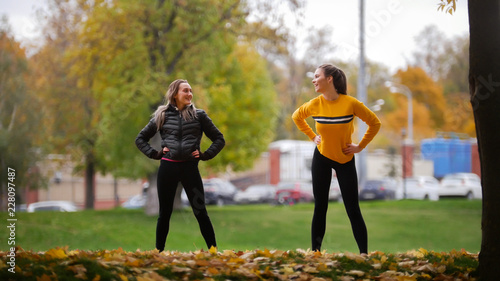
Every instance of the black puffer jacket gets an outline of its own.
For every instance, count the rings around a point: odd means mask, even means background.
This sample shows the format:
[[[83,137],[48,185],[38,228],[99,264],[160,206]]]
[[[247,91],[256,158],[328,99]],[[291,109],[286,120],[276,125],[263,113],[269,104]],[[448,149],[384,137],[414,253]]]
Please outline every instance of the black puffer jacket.
[[[213,158],[221,151],[225,144],[224,136],[213,123],[205,111],[197,108],[197,118],[188,122],[182,118],[176,108],[170,105],[165,112],[165,121],[160,131],[162,150],[165,146],[170,150],[163,157],[174,160],[186,161],[191,160],[208,160]],[[152,118],[146,126],[141,131],[138,135],[135,142],[140,151],[150,158],[155,159],[159,159],[162,154],[157,151],[149,144],[149,140],[157,133],[156,121]],[[203,133],[213,142],[210,146],[203,154],[200,150],[200,144]],[[196,158],[190,154],[196,150],[200,151],[200,158]]]

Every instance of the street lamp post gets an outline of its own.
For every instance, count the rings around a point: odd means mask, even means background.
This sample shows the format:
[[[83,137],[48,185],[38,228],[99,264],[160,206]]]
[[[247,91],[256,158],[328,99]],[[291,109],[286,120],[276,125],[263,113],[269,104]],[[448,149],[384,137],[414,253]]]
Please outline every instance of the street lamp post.
[[[402,165],[403,191],[403,199],[406,199],[407,195],[406,180],[405,181],[407,174],[406,175],[407,166],[407,152],[405,148],[405,144],[404,142],[406,134],[406,132],[404,128],[403,128],[401,133],[402,133],[403,144],[402,155]]]
[[[402,131],[403,142],[402,147],[402,164],[403,190],[403,198],[406,199],[406,182],[405,180],[407,176],[412,176],[413,162],[413,111],[412,92],[407,86],[389,81],[385,81],[385,86],[388,87],[391,93],[399,93],[403,94],[407,97],[408,101],[408,125],[407,132]]]
[[[367,100],[367,93],[365,80],[366,76],[365,67],[365,7],[364,0],[359,0],[359,16],[360,20],[359,31],[359,65],[357,89],[357,99],[362,102],[366,104]],[[367,150],[363,149],[360,153],[358,153],[356,161],[358,173],[358,180],[359,186],[363,186],[367,178]],[[358,121],[358,131],[359,141],[361,141],[365,133],[367,127],[365,123],[359,120]]]

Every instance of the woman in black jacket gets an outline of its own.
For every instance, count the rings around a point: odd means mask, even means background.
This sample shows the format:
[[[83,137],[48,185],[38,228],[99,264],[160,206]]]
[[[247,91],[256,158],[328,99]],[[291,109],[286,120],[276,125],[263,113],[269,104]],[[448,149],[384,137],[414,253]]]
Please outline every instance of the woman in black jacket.
[[[169,230],[169,222],[173,209],[173,205],[178,182],[182,183],[208,248],[217,247],[214,230],[205,206],[205,199],[202,179],[198,169],[198,160],[208,160],[214,157],[221,151],[225,144],[224,136],[213,123],[204,110],[196,109],[192,101],[193,95],[191,87],[186,80],[177,79],[171,83],[165,97],[168,104],[159,106],[153,117],[137,136],[135,142],[140,151],[150,158],[161,160],[158,172],[157,183],[159,206],[159,214],[156,231],[156,247],[160,252],[164,250],[166,240]],[[148,142],[158,131],[160,133],[162,151],[156,151]],[[200,152],[200,144],[203,133],[213,142],[205,152]]]

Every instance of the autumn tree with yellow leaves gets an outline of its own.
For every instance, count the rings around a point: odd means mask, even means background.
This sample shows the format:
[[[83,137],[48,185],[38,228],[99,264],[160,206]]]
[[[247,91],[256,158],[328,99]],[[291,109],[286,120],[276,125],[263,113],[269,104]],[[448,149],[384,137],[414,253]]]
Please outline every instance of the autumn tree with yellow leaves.
[[[219,156],[203,165],[214,172],[230,168],[237,170],[249,168],[272,139],[276,122],[275,91],[264,61],[256,50],[254,43],[263,29],[277,41],[285,39],[277,35],[278,29],[246,23],[246,16],[251,12],[246,3],[238,0],[218,1],[211,0],[171,1],[154,0],[142,1],[117,0],[113,1],[53,1],[49,1],[50,9],[42,25],[45,42],[33,59],[36,63],[37,89],[43,99],[46,129],[45,138],[54,152],[71,154],[84,172],[86,181],[86,208],[93,208],[95,189],[93,178],[96,172],[110,173],[118,177],[153,177],[158,165],[142,155],[135,147],[133,141],[140,130],[149,120],[151,114],[163,100],[168,83],[180,77],[188,79],[193,87],[196,105],[208,111],[226,137],[226,146]],[[296,1],[284,1],[294,6]]]
[[[7,195],[15,193],[18,200],[22,194],[21,188],[34,189],[42,185],[41,173],[35,164],[41,154],[34,148],[38,145],[36,135],[41,128],[40,123],[42,113],[39,109],[39,103],[38,99],[30,86],[32,77],[29,68],[29,63],[24,49],[15,39],[5,17],[0,22],[0,140],[0,170],[6,175],[0,179],[0,210],[7,210],[8,205]],[[12,200],[8,206],[12,209]]]

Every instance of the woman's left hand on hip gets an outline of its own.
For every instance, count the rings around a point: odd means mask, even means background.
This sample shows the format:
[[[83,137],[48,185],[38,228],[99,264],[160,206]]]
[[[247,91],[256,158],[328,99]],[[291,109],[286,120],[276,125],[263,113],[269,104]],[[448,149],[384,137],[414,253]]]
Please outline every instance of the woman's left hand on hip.
[[[348,146],[342,149],[344,154],[348,155],[360,152],[361,150],[362,152],[362,148],[359,147],[359,145],[351,143],[346,145]]]

